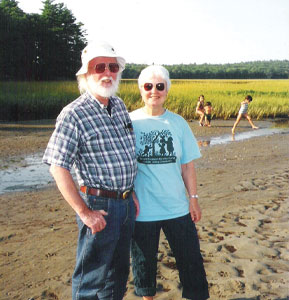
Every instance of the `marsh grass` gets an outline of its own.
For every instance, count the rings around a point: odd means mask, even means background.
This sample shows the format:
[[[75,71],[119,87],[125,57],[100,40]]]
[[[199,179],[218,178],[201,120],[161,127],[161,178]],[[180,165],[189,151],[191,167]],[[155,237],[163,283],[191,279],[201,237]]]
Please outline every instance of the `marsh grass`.
[[[249,94],[254,98],[249,107],[249,114],[255,119],[259,119],[271,117],[283,117],[288,116],[289,110],[289,80],[217,80],[181,81],[173,80],[171,90],[168,97],[168,108],[180,114],[187,119],[196,118],[195,111],[198,97],[202,94],[205,96],[205,101],[211,101],[214,111],[213,115],[217,118],[228,119],[236,116],[240,107],[240,102]]]
[[[78,97],[78,92],[77,83],[69,81],[53,82],[0,82],[0,108],[1,106],[0,115],[0,120],[18,121],[21,120],[34,120],[55,118],[64,106],[73,100]]]
[[[202,94],[205,96],[205,101],[210,101],[214,109],[213,117],[217,118],[228,119],[236,116],[240,107],[240,103],[248,93],[253,96],[253,101],[249,107],[249,114],[255,119],[282,117],[288,117],[289,111],[289,80],[172,80],[172,85],[166,103],[168,109],[181,115],[187,119],[191,119],[196,118],[195,110],[198,96]],[[0,82],[0,120],[9,121],[52,119],[56,117],[64,106],[78,97],[79,95],[76,81],[60,81],[55,82]],[[131,111],[142,106],[142,103],[136,80],[122,80],[118,94],[124,101],[129,111]]]

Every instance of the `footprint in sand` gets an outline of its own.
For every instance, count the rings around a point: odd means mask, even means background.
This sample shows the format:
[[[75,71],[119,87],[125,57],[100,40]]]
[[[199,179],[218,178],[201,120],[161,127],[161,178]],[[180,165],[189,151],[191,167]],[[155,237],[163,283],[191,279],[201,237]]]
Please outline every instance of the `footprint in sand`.
[[[289,170],[285,170],[285,171],[279,174],[271,175],[264,178],[255,178],[247,180],[242,181],[234,187],[234,190],[238,192],[244,191],[261,190],[269,190],[282,189],[286,187],[288,187],[289,174]]]

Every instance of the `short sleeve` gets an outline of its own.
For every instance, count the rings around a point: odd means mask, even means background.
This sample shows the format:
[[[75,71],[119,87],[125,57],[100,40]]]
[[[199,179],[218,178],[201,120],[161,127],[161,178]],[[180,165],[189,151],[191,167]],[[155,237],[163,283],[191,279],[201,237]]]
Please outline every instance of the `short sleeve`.
[[[200,158],[201,156],[200,150],[196,139],[191,129],[185,120],[184,121],[183,128],[182,147],[182,153],[181,164],[185,164],[193,160]]]
[[[64,168],[70,170],[73,164],[78,150],[79,134],[77,123],[73,117],[67,113],[62,112],[57,119],[56,126],[54,131],[50,139],[47,147],[43,157],[43,162],[50,165],[53,164]]]

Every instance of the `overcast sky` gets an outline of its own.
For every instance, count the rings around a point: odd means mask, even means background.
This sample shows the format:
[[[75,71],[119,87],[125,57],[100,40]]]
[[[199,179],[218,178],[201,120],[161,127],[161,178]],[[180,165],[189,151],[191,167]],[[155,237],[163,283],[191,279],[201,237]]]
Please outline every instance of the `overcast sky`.
[[[162,64],[201,63],[231,63],[261,60],[289,59],[289,0],[108,0],[56,0],[55,3],[64,3],[78,21],[83,23],[88,35],[88,41],[97,39],[106,40],[114,46],[119,55],[123,55],[128,63]],[[43,5],[41,0],[17,0],[21,9],[28,13],[41,13]]]

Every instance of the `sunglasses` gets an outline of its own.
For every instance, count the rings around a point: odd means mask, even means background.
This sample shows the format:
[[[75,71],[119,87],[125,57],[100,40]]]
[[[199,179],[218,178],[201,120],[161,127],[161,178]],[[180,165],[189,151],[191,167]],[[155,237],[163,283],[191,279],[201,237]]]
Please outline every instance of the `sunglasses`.
[[[97,74],[101,74],[101,73],[105,72],[106,69],[110,69],[108,70],[113,73],[117,73],[119,70],[119,65],[116,63],[110,63],[106,65],[105,63],[100,63],[95,65],[94,69]]]
[[[149,91],[152,90],[153,86],[153,84],[151,83],[145,83],[144,86],[143,85],[145,91]],[[159,91],[163,91],[165,88],[165,84],[163,83],[157,83],[156,85],[156,89]]]

